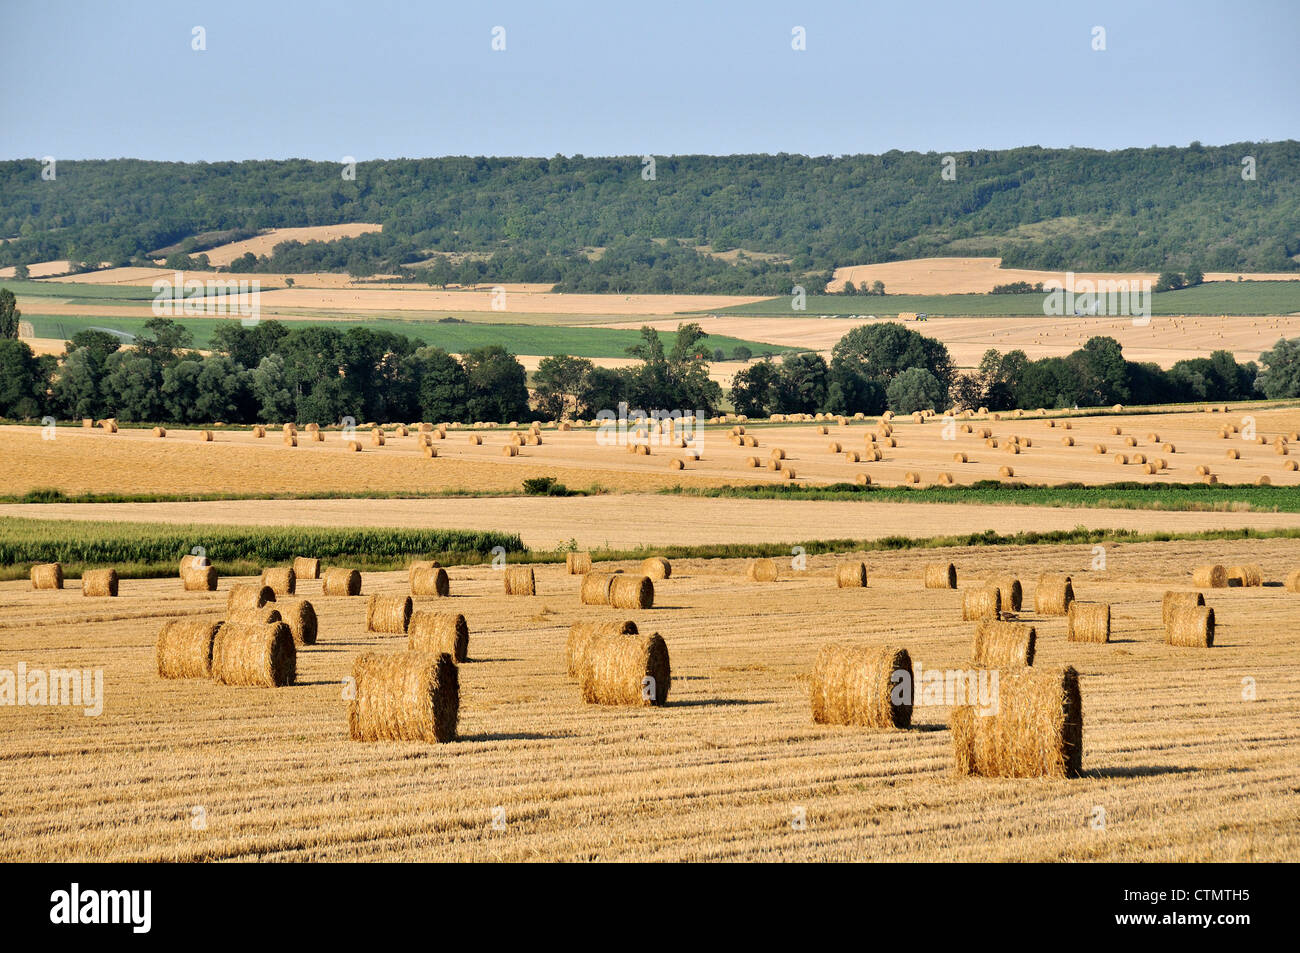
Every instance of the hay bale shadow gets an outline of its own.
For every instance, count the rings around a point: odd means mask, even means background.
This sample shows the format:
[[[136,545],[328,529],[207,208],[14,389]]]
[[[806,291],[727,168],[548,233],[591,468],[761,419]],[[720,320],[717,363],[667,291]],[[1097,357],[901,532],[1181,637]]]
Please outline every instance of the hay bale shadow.
[[[1086,778],[1103,779],[1135,778],[1158,776],[1162,775],[1195,773],[1203,769],[1197,768],[1166,765],[1155,765],[1151,766],[1119,767],[1111,768],[1087,769],[1081,775]],[[1239,771],[1245,769],[1228,769],[1234,771]]]

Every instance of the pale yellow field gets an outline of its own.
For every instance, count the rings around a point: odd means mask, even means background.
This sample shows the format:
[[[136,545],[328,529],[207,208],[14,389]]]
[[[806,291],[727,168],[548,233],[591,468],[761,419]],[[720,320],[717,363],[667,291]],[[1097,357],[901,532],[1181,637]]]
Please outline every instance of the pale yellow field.
[[[328,242],[343,238],[351,238],[382,230],[381,224],[347,223],[337,225],[282,228],[269,229],[253,238],[216,246],[203,252],[213,266],[226,266],[236,259],[250,252],[257,256],[269,256],[276,245],[290,240],[305,243],[315,241]]]
[[[0,860],[52,860],[996,860],[1293,861],[1300,857],[1300,653],[1293,634],[1299,596],[1279,588],[1212,590],[1219,630],[1213,650],[1164,646],[1158,601],[1165,588],[1189,586],[1189,567],[1207,560],[1259,562],[1271,581],[1300,564],[1300,541],[1112,545],[1101,573],[1090,546],[967,549],[870,554],[871,588],[837,591],[825,556],[769,585],[747,583],[739,560],[680,561],[656,590],[656,608],[633,614],[643,631],[659,631],[668,642],[674,674],[666,708],[616,709],[585,705],[565,673],[564,642],[569,623],[624,614],[578,606],[577,580],[553,565],[538,568],[539,596],[506,598],[490,567],[452,568],[452,599],[438,601],[469,620],[471,660],[461,666],[460,738],[447,745],[350,742],[341,685],[362,650],[396,651],[405,640],[363,632],[364,599],[323,598],[315,581],[302,586],[322,618],[319,644],[299,651],[298,684],[277,690],[157,679],[153,646],[161,622],[180,616],[221,617],[230,578],[216,594],[182,592],[177,580],[125,581],[116,601],[83,599],[74,580],[64,592],[30,592],[24,582],[0,583],[0,650],[6,667],[102,669],[105,698],[98,718],[67,707],[0,707],[0,790],[5,791]],[[1085,777],[1073,780],[994,780],[954,776],[947,705],[920,705],[906,732],[820,726],[811,721],[806,682],[817,650],[827,640],[903,645],[924,669],[968,669],[972,624],[960,622],[960,593],[920,588],[921,565],[935,558],[955,561],[963,587],[990,570],[1020,574],[1031,606],[1034,578],[1045,569],[1072,572],[1079,598],[1112,603],[1112,645],[1069,643],[1062,618],[1038,618],[1038,668],[1072,664],[1082,673]],[[402,592],[404,573],[365,574],[364,592]]]

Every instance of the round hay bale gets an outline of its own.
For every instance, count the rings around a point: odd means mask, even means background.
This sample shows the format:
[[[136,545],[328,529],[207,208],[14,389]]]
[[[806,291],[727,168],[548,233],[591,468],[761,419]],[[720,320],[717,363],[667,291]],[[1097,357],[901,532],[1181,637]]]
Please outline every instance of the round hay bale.
[[[294,433],[283,433],[282,440],[284,446],[293,448],[297,448],[297,435]]]
[[[354,569],[340,568],[325,569],[322,579],[322,594],[329,596],[360,596],[362,582],[360,572]]]
[[[243,583],[234,585],[227,595],[227,611],[232,612],[242,609],[251,609],[260,608],[268,603],[277,601],[273,588],[260,583]]]
[[[859,485],[864,486],[870,486],[872,482],[870,474],[865,473],[858,473],[855,478],[855,482]]]
[[[1171,591],[1164,592],[1162,600],[1162,624],[1167,628],[1175,611],[1179,609],[1200,607],[1205,605],[1204,594],[1194,591]]]
[[[685,463],[679,458],[674,458],[669,461],[670,468],[676,470],[685,470]]]
[[[1239,459],[1240,455],[1239,451],[1235,449],[1230,449],[1226,451],[1226,459]]]
[[[931,563],[925,565],[923,571],[923,578],[924,588],[931,589],[957,589],[957,574],[954,563]]]
[[[1255,485],[1260,486],[1266,486],[1271,485],[1271,479],[1266,475],[1261,475],[1255,480]]]
[[[1210,648],[1214,644],[1215,621],[1214,608],[1206,606],[1179,607],[1172,611],[1169,622],[1166,627],[1165,638],[1166,644],[1185,647]]]
[[[960,775],[977,775],[993,777],[1079,777],[1082,772],[1082,715],[1078,676],[1074,667],[1041,671],[1025,666],[1000,673],[997,709],[983,714],[972,706],[954,706],[951,721],[956,773]]]
[[[242,608],[227,612],[226,618],[222,620],[222,624],[267,624],[281,622],[282,616],[279,610],[278,604],[268,604],[258,608]]]
[[[1063,436],[1061,440],[1061,444],[1068,447],[1070,446],[1074,446],[1074,441],[1073,437],[1069,436]]]
[[[896,448],[898,446],[896,438],[891,437],[887,437],[882,440],[883,445],[892,448]]]
[[[992,430],[987,428],[983,428],[978,432],[977,436],[982,439],[988,439],[993,437]]]
[[[1128,464],[1129,460],[1128,456],[1124,454],[1116,454],[1114,459],[1117,464],[1124,465]]]
[[[818,435],[828,435],[829,431],[828,427],[823,426],[819,426],[815,429]]]
[[[999,476],[1005,478],[1014,477],[1014,469],[1008,466],[1003,466],[999,468]]]
[[[268,587],[278,596],[283,595],[293,595],[296,590],[296,575],[292,566],[282,568],[268,568],[263,570],[261,576],[261,584]]]
[[[1206,465],[1197,465],[1195,469],[1195,473],[1202,476],[1209,475],[1211,472],[1210,468]]]
[[[392,596],[371,593],[367,600],[366,623],[366,631],[373,632],[395,634],[406,634],[413,608],[411,597],[406,595]]]
[[[837,454],[843,451],[842,444],[838,442],[832,442],[828,444],[827,450],[830,454]]]
[[[196,566],[182,569],[180,577],[185,591],[216,591],[218,583],[218,575],[214,566],[207,565],[200,567]]]
[[[319,558],[303,557],[295,557],[292,562],[292,567],[294,574],[295,580],[306,579],[317,579],[320,575],[320,562]]]
[[[611,604],[609,591],[616,574],[605,572],[587,572],[580,583],[579,595],[581,604],[598,606]]]
[[[1161,447],[1162,452],[1172,454],[1176,452],[1176,448],[1174,444],[1166,442]]]
[[[617,608],[628,609],[648,609],[653,607],[654,595],[654,584],[648,575],[614,574],[608,589],[609,605]]]
[[[516,595],[531,596],[536,595],[536,581],[532,567],[526,566],[509,566],[504,569],[503,576],[504,595]]]
[[[576,673],[584,702],[593,704],[639,706],[661,706],[666,704],[671,685],[671,666],[666,642],[657,634],[620,634],[609,631],[599,631],[590,635],[583,646]]]
[[[1022,438],[1018,437],[1016,439],[1016,443],[1023,448],[1032,448],[1032,438],[1026,437]]]
[[[1126,436],[1123,441],[1125,446],[1134,447],[1138,444],[1135,438],[1131,436]]]
[[[868,572],[866,564],[860,561],[842,561],[836,564],[835,577],[837,588],[865,588],[868,584]]]
[[[1193,571],[1193,584],[1199,588],[1226,588],[1228,584],[1228,570],[1221,564],[1207,564],[1196,567]]]
[[[746,458],[745,464],[747,467],[756,468],[761,466],[761,462],[757,456],[750,456]],[[774,460],[773,462],[779,464],[779,462]]]
[[[459,707],[458,669],[450,654],[444,653],[435,655],[425,651],[407,651],[389,654],[365,653],[356,659],[352,675],[355,692],[349,704],[348,718],[350,735],[353,741],[422,741],[428,743],[450,742],[456,738]]]
[[[1264,581],[1262,569],[1256,564],[1246,564],[1229,567],[1227,575],[1227,582],[1229,587],[1261,587]]]
[[[252,432],[255,439],[261,439],[266,437],[266,427],[259,425],[252,427]]]
[[[1023,605],[1023,591],[1021,583],[1017,577],[1010,575],[1004,575],[989,580],[988,584],[998,588],[1001,595],[1001,607],[1003,612],[1020,612]]]
[[[1020,445],[1015,443],[1008,443],[1004,445],[1005,451],[1011,454],[1018,454],[1022,451]]]
[[[159,678],[210,678],[214,639],[222,623],[187,619],[175,619],[162,624],[156,643],[156,664]]]
[[[423,447],[423,454],[430,459],[438,458],[439,454],[438,448],[430,444]]]
[[[742,441],[743,445],[750,448],[757,448],[759,445],[757,438],[753,436],[745,436]],[[648,446],[647,448],[647,455],[648,453]]]
[[[509,444],[502,447],[502,455],[508,457],[514,457],[518,455],[518,447],[513,444]]]
[[[83,572],[81,579],[83,596],[98,597],[117,597],[119,590],[119,576],[114,568],[87,570]]]
[[[1293,460],[1287,460],[1284,464],[1284,469],[1288,471],[1295,471],[1300,469],[1300,462]]]
[[[868,454],[866,458],[874,463],[883,460],[883,454],[881,450],[875,449]]]
[[[1001,669],[1005,667],[1027,667],[1033,664],[1036,648],[1036,628],[1030,624],[985,619],[978,623],[973,641],[972,652],[972,664],[978,668]]]
[[[773,458],[769,458],[766,464],[766,469],[773,472],[779,472],[784,468],[781,460]]]
[[[894,646],[857,647],[838,643],[822,645],[817,655],[809,683],[812,719],[815,723],[903,729],[910,727],[912,714],[912,662],[906,649]]]
[[[286,624],[296,645],[316,645],[318,634],[318,620],[314,608],[310,602],[303,599],[290,598],[277,601],[275,605],[282,622]]]
[[[1035,610],[1036,614],[1063,616],[1068,614],[1070,604],[1075,600],[1071,577],[1065,574],[1041,573],[1037,581],[1035,593]]]
[[[650,557],[642,561],[640,571],[654,581],[670,578],[672,571],[671,563],[668,559],[661,557]]]
[[[778,580],[778,571],[776,561],[770,558],[759,558],[749,560],[746,566],[746,578],[751,581],[758,582],[773,582]]]
[[[1072,423],[1068,421],[1064,421],[1062,425],[1063,429],[1069,430],[1072,429]]]
[[[424,596],[449,597],[449,578],[446,570],[439,567],[423,567],[410,569],[409,582],[412,596]]]
[[[1153,444],[1157,444],[1160,443],[1160,437],[1157,433],[1153,432],[1149,432],[1146,436],[1147,441]]]
[[[412,614],[408,630],[408,650],[440,654],[445,653],[452,656],[453,661],[460,663],[467,661],[469,633],[464,615],[460,613],[419,610]]]
[[[782,469],[782,479],[791,480],[796,479],[797,475],[796,471],[788,466]]]
[[[953,486],[955,481],[951,473],[945,472],[941,472],[938,478],[938,484],[945,486]]]
[[[953,455],[953,462],[963,464],[969,462],[967,454],[962,452],[959,452]]]
[[[356,453],[362,451],[362,446],[360,442],[355,440],[346,441],[345,447],[347,452],[352,452]]]
[[[1157,473],[1160,467],[1152,463],[1147,463],[1143,465],[1143,473],[1150,475]]]
[[[377,426],[371,430],[370,441],[373,446],[380,447],[385,446],[385,435]]]
[[[219,627],[213,640],[211,674],[216,683],[227,685],[261,687],[280,687],[291,685],[296,677],[296,646],[288,626],[283,622],[265,623],[227,623]]]
[[[986,586],[978,588],[963,590],[962,608],[962,621],[975,621],[988,619],[995,620],[999,619],[1002,611],[1001,593],[999,588],[995,586]]]
[[[152,436],[156,438],[166,438],[166,432],[165,428],[158,426],[152,427]]]
[[[320,431],[320,427],[318,423],[313,422],[309,422],[305,427],[305,431],[314,433]]]
[[[198,437],[201,442],[213,442],[214,438],[212,431],[208,430],[200,430]]]
[[[1067,641],[1077,642],[1110,643],[1111,610],[1110,605],[1105,603],[1087,603],[1072,601],[1067,614]]]
[[[1103,444],[1094,444],[1093,450],[1095,454],[1102,455],[1106,454],[1107,450],[1106,446]]]
[[[960,433],[966,433],[968,434],[973,433],[973,427],[968,423],[961,425],[959,429]]]
[[[904,482],[910,484],[919,484],[920,480],[920,473],[913,471],[909,471],[905,473]]]
[[[471,445],[482,445],[482,439],[481,435],[475,434],[470,434],[468,438],[468,443]]]
[[[1057,422],[1053,419],[1046,420],[1047,428],[1054,428],[1057,426]]]
[[[859,453],[855,451],[846,451],[844,455],[846,462],[857,463],[861,460]]]
[[[647,456],[651,455],[651,450],[649,444],[636,444],[633,451],[635,454]]]
[[[1108,432],[1112,435],[1119,435],[1123,433],[1122,429],[1118,426],[1111,426]]]
[[[592,567],[592,559],[590,553],[586,551],[580,552],[571,552],[566,554],[566,570],[569,575],[582,575],[591,571]]]
[[[1275,447],[1275,453],[1279,455],[1289,455],[1289,449],[1286,444],[1276,444]]]
[[[64,579],[62,567],[59,562],[33,565],[30,571],[31,586],[33,590],[62,590],[64,585]]]

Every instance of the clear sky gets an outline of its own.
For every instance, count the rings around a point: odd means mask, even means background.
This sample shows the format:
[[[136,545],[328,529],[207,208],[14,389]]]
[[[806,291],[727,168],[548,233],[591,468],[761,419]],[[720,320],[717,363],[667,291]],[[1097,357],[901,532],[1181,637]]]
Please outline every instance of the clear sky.
[[[1300,0],[1172,1],[1051,0],[851,2],[545,2],[365,2],[4,0],[0,7],[0,158],[38,157],[197,160],[302,157],[326,160],[476,154],[507,155],[791,152],[817,155],[912,150],[945,152],[1030,145],[1112,148],[1300,138]],[[795,26],[805,28],[806,51],[791,49]],[[493,27],[505,29],[505,51],[492,50]],[[206,32],[206,51],[192,50],[193,28]],[[1105,28],[1105,51],[1093,51],[1094,27]]]

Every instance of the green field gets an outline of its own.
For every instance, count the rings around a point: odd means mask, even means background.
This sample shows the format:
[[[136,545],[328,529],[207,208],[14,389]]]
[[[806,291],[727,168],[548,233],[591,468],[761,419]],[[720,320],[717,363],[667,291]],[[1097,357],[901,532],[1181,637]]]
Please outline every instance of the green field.
[[[941,316],[1043,316],[1044,296],[1038,293],[1020,295],[988,294],[854,296],[836,295],[808,295],[805,311],[793,311],[788,296],[727,308],[715,313],[750,315],[774,315],[800,317],[893,316],[907,311]],[[1241,282],[1214,282],[1183,290],[1152,295],[1152,314],[1157,315],[1266,315],[1300,313],[1300,281]]]
[[[514,354],[543,355],[565,354],[589,358],[627,358],[627,348],[641,340],[638,330],[525,324],[446,323],[427,321],[376,318],[370,320],[285,322],[291,327],[321,326],[344,330],[355,327],[394,332],[457,354],[491,344],[501,344]],[[89,328],[113,329],[138,336],[148,318],[67,316],[23,313],[22,319],[31,323],[36,337],[66,340],[79,331]],[[710,334],[705,341],[710,350],[720,348],[729,357],[735,347],[742,344],[750,348],[754,356],[785,353],[793,348]],[[217,327],[239,318],[178,318],[193,334],[196,347],[206,350]],[[659,332],[666,350],[671,349],[676,332]]]

